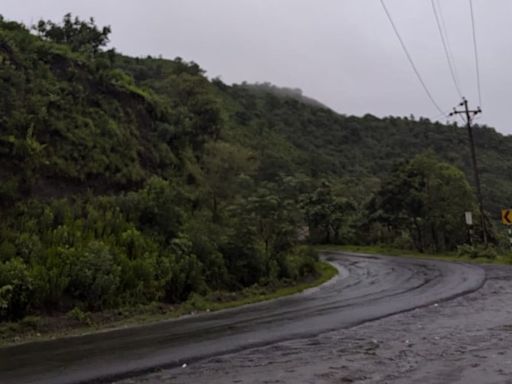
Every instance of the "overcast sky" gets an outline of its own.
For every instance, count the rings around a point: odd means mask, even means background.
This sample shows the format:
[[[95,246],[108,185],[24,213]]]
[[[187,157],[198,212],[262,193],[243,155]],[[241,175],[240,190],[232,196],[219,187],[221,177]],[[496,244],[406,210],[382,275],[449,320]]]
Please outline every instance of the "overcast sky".
[[[168,58],[180,57],[197,62],[206,70],[209,77],[219,76],[225,83],[269,81],[277,85],[301,88],[306,94],[345,114],[411,115],[435,118],[440,115],[423,91],[393,31],[379,0],[76,0],[0,0],[0,12],[6,18],[30,24],[41,18],[59,20],[67,11],[82,17],[94,17],[99,25],[112,26],[111,45],[121,52],[135,56],[158,55]],[[512,134],[512,125],[507,121],[512,97],[512,55],[511,0],[473,0],[480,64],[483,113],[478,121],[493,126],[502,132]],[[388,8],[427,86],[442,109],[448,111],[460,101],[452,81],[432,9],[431,0],[385,0]],[[478,103],[469,0],[440,0],[449,43],[462,92],[475,107]]]

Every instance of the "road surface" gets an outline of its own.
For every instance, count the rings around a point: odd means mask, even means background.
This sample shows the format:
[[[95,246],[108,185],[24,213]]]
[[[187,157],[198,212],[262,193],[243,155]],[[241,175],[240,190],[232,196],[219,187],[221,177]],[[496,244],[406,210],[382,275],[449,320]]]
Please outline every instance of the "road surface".
[[[326,256],[341,271],[339,277],[318,288],[305,293],[277,300],[214,313],[202,314],[145,326],[52,341],[23,344],[0,349],[0,384],[108,382],[166,368],[170,369],[214,357],[246,351],[295,340],[310,340],[323,334],[355,327],[360,324],[423,307],[434,305],[478,290],[485,282],[485,271],[481,267],[440,261],[335,253]],[[138,382],[131,379],[125,382]]]
[[[512,265],[484,265],[486,280],[482,289],[456,298],[347,328],[304,338],[291,340],[213,357],[192,363],[183,368],[165,369],[115,382],[115,384],[340,384],[348,383],[367,384],[512,384]]]

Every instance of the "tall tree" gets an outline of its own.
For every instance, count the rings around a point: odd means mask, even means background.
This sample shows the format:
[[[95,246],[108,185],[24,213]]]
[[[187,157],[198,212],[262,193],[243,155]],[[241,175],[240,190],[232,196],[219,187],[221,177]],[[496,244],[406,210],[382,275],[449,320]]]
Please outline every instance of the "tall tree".
[[[475,211],[475,197],[463,173],[455,167],[440,161],[430,153],[417,156],[412,160],[397,168],[388,180],[384,182],[381,189],[370,203],[370,209],[373,213],[376,221],[384,224],[398,236],[403,235],[404,231],[409,232],[417,249],[422,251],[427,248],[435,250],[452,249],[466,240],[466,227],[464,221],[464,211]]]
[[[112,30],[108,25],[102,28],[97,27],[93,18],[91,18],[87,21],[80,20],[78,17],[73,18],[71,14],[69,13],[65,15],[61,24],[57,24],[51,21],[40,20],[34,28],[39,35],[51,41],[61,44],[65,44],[75,51],[80,51],[86,53],[97,54],[101,48],[107,45],[109,41],[109,35]]]

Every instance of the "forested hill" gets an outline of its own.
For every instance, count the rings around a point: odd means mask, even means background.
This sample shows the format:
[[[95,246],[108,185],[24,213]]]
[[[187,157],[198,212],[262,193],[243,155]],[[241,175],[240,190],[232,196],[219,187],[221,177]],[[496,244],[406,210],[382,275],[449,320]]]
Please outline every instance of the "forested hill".
[[[464,171],[472,183],[473,179],[466,127],[454,124],[446,125],[423,118],[399,117],[378,118],[370,114],[361,117],[339,114],[317,102],[303,99],[302,91],[272,86],[268,83],[252,85],[245,84],[229,86],[214,78],[211,83],[215,88],[225,116],[222,138],[264,154],[261,158],[261,171],[269,175],[303,173],[312,177],[332,177],[351,180],[356,179],[369,187],[368,196],[378,187],[380,179],[388,174],[394,166],[419,154],[430,151]],[[474,134],[487,209],[494,218],[498,217],[500,208],[507,206],[512,190],[512,136],[506,136],[489,127],[476,125]],[[151,88],[158,93],[165,93],[161,83],[162,79],[151,70],[143,71],[142,66],[161,72],[171,71],[177,62],[155,58],[135,59],[124,57],[120,66],[127,72],[132,74],[139,85]]]
[[[354,178],[366,180],[370,189],[397,164],[425,151],[432,151],[441,158],[463,170],[472,182],[472,175],[465,128],[431,122],[425,118],[391,117],[379,119],[369,114],[362,117],[339,114],[304,96],[300,90],[275,87],[268,83],[229,86],[216,79],[208,81],[198,64],[181,61],[150,58],[131,58],[108,52],[87,60],[69,47],[32,36],[16,23],[2,22],[4,38],[0,45],[4,82],[1,91],[3,129],[2,140],[5,154],[7,146],[23,146],[19,136],[22,131],[26,145],[42,143],[45,160],[22,164],[23,172],[34,173],[35,193],[61,194],[69,190],[123,188],[138,185],[150,175],[165,175],[176,169],[180,150],[185,142],[195,148],[208,139],[220,138],[266,154],[260,158],[262,171],[270,175],[301,173],[314,177]],[[512,137],[503,135],[488,127],[476,127],[475,138],[482,176],[483,189],[490,215],[496,216],[499,208],[507,206],[512,188]],[[5,159],[0,170],[3,180],[2,189],[5,202],[15,182],[8,176],[16,174],[18,187],[26,181],[18,173],[21,151],[39,152],[38,148],[18,148],[16,155]],[[51,124],[52,133],[40,127]]]
[[[0,319],[14,319],[35,311],[66,311],[75,307],[93,310],[159,301],[174,304],[212,291],[239,290],[250,286],[271,287],[312,278],[318,266],[314,253],[298,244],[305,238],[311,242],[392,242],[422,250],[453,250],[467,240],[462,217],[465,210],[476,211],[474,196],[462,171],[470,175],[465,129],[419,119],[342,116],[303,96],[300,92],[266,85],[227,85],[218,79],[208,80],[200,66],[179,59],[131,58],[106,49],[110,28],[98,28],[93,21],[82,21],[67,15],[61,23],[41,22],[31,31],[23,25],[0,19],[0,246]],[[493,218],[512,194],[512,140],[487,127],[475,130],[487,207]]]
[[[473,178],[466,127],[434,123],[425,118],[399,117],[376,118],[370,114],[360,117],[341,115],[325,108],[317,108],[286,97],[277,97],[274,93],[255,91],[242,86],[228,87],[218,84],[231,113],[229,137],[255,149],[259,144],[262,148],[279,147],[279,142],[283,144],[284,151],[270,151],[268,162],[278,162],[282,167],[298,169],[312,176],[331,175],[343,178],[352,177],[358,179],[380,179],[389,173],[394,165],[426,151],[431,151],[444,160],[463,170],[472,184]],[[487,210],[495,218],[499,217],[499,209],[509,205],[512,192],[512,136],[506,136],[487,126],[477,126],[474,135]],[[287,152],[287,156],[279,155]]]

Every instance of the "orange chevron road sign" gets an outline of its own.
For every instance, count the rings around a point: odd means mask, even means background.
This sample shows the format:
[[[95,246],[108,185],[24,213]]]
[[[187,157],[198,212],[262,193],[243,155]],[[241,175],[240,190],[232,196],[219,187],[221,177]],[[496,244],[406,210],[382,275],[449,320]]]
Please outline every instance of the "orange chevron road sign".
[[[501,212],[502,223],[506,225],[512,225],[512,209],[502,209]]]

